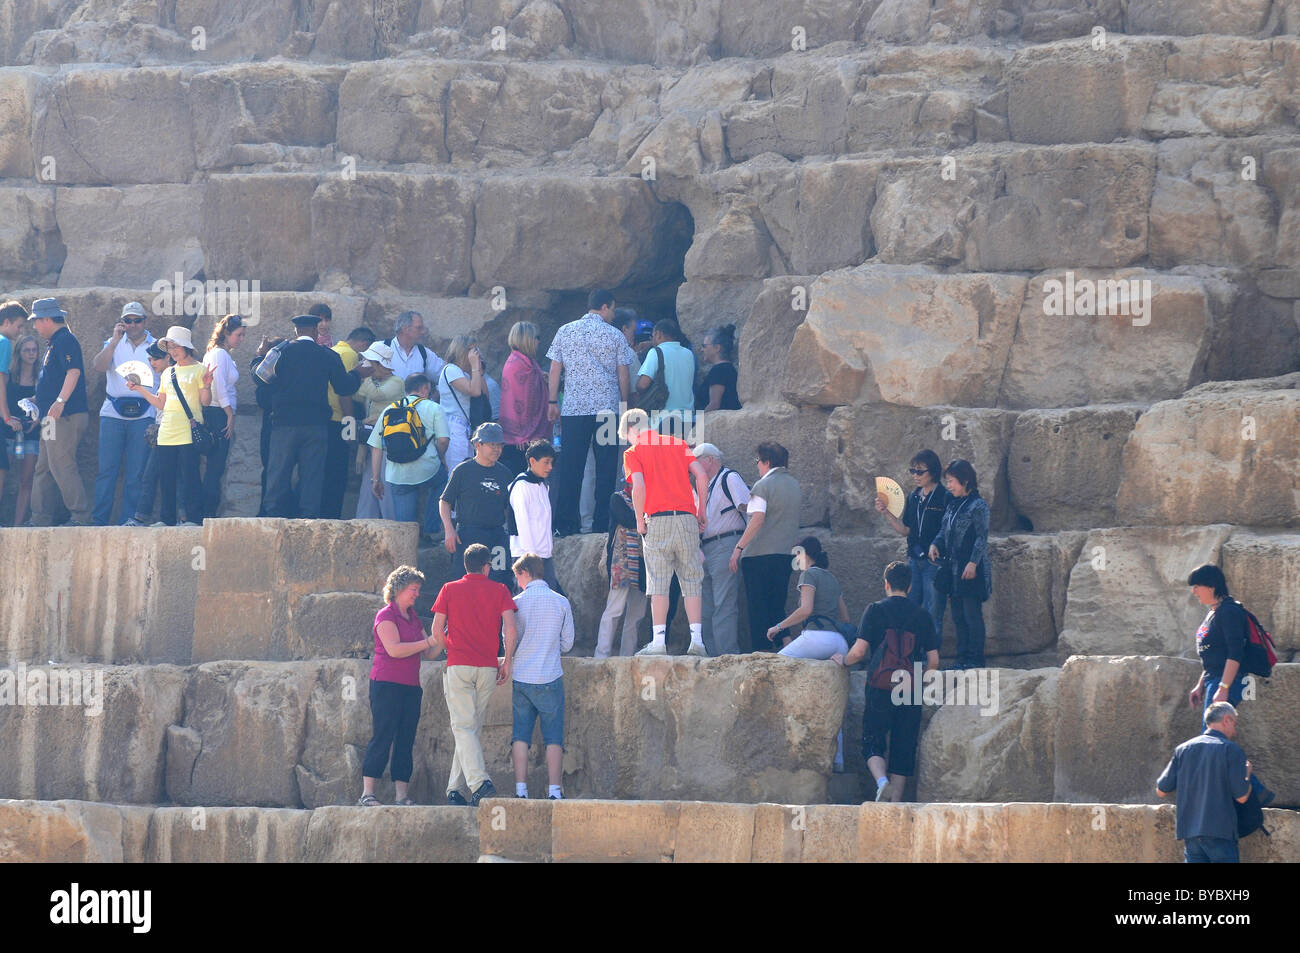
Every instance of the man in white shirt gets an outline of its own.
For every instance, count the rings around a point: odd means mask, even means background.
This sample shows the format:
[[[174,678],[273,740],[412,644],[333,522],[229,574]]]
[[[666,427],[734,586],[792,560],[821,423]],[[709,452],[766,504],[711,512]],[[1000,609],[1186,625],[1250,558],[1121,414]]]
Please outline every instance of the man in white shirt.
[[[564,696],[561,654],[572,649],[575,633],[571,606],[566,597],[551,590],[542,578],[541,559],[536,553],[529,553],[514,561],[512,568],[521,591],[515,599],[517,610],[518,643],[513,655],[512,676],[512,755],[517,797],[528,798],[526,779],[527,757],[535,724],[540,720],[542,739],[545,746],[550,799],[561,799],[564,723]]]
[[[100,413],[97,474],[92,515],[94,525],[110,525],[119,472],[123,478],[121,523],[135,514],[139,500],[142,476],[149,448],[145,433],[157,414],[144,398],[134,395],[115,369],[128,361],[140,361],[148,368],[147,348],[156,340],[145,328],[146,312],[140,302],[130,302],[123,309],[110,337],[92,361],[92,368],[97,372],[106,374],[106,395]]]
[[[546,440],[534,440],[525,450],[526,470],[514,478],[509,486],[509,501],[513,532],[510,536],[511,558],[517,558],[533,552],[543,561],[543,578],[552,590],[564,595],[554,570],[553,549],[552,508],[547,481],[552,471],[555,455],[554,447]]]
[[[394,336],[386,342],[393,349],[392,368],[394,374],[404,380],[414,373],[421,373],[436,382],[445,362],[430,348],[421,343],[425,335],[425,324],[422,315],[415,311],[405,311],[397,317],[394,327]]]
[[[738,638],[738,607],[739,579],[728,567],[734,545],[746,527],[745,511],[750,498],[749,490],[739,473],[724,466],[721,451],[711,443],[697,445],[694,452],[707,477],[706,523],[701,543],[705,572],[702,589],[703,603],[703,640],[710,656],[741,653]]]

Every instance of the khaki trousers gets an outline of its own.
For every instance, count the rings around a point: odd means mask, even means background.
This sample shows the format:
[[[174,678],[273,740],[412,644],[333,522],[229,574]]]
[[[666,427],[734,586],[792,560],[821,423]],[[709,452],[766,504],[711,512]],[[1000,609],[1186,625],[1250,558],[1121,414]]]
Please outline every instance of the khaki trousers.
[[[30,501],[32,526],[48,526],[52,524],[56,490],[62,493],[63,501],[70,512],[72,523],[89,524],[91,520],[91,503],[77,466],[77,449],[88,426],[88,413],[65,414],[54,422],[54,431],[50,439],[41,439],[40,451],[34,475]]]
[[[471,795],[489,778],[479,735],[489,700],[496,686],[497,668],[457,665],[446,667],[444,674],[444,690],[455,746],[447,788],[448,794],[465,788]]]

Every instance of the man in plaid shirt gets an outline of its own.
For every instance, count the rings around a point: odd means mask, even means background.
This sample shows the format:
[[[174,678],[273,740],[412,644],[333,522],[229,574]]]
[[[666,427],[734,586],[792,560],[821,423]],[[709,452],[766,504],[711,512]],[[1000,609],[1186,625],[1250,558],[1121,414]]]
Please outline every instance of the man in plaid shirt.
[[[517,797],[528,798],[526,778],[527,758],[535,723],[540,719],[542,738],[546,751],[550,799],[561,799],[564,720],[564,699],[561,654],[571,649],[575,635],[572,611],[568,599],[550,589],[543,577],[545,570],[541,556],[526,552],[512,566],[520,591],[515,600],[517,607],[518,644],[513,661],[512,705],[513,713],[512,755]]]

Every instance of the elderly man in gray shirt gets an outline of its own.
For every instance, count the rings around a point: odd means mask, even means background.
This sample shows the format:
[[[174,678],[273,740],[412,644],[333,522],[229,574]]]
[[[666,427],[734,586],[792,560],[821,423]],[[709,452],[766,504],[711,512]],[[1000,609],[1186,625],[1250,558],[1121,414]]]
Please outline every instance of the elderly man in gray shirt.
[[[1206,710],[1204,733],[1179,745],[1157,783],[1157,792],[1160,798],[1178,792],[1176,837],[1184,842],[1186,863],[1239,863],[1236,810],[1233,802],[1244,803],[1249,797],[1251,767],[1242,748],[1234,742],[1238,717],[1235,708],[1228,702],[1216,702]]]
[[[739,577],[728,566],[734,547],[746,528],[745,510],[750,498],[750,492],[742,476],[723,465],[722,452],[712,443],[701,443],[694,449],[695,457],[704,469],[707,478],[706,521],[700,546],[704,561],[703,600],[703,642],[709,655],[739,654],[738,627]]]

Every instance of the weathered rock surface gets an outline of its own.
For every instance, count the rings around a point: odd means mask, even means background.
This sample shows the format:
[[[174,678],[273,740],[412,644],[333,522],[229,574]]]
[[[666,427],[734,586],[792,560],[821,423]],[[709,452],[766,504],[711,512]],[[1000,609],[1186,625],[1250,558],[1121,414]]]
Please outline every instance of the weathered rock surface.
[[[1123,447],[1145,406],[1129,404],[1055,410],[1029,410],[1017,414],[1008,453],[1008,483],[1011,495],[1010,505],[1039,532],[1065,528],[1082,529],[1110,524],[1115,521],[1115,495],[1119,485]]]
[[[243,658],[284,659],[354,655],[368,656],[373,650],[373,619],[382,604],[382,588],[389,573],[400,565],[416,565],[416,525],[386,521],[322,521],[237,518],[205,521],[202,533],[205,567],[199,574],[194,605],[194,660],[198,662]]]
[[[1193,389],[1181,398],[1156,403],[1138,421],[1123,453],[1122,474],[1117,496],[1117,517],[1124,522],[1170,525],[1227,522],[1250,526],[1293,526],[1300,517],[1300,472],[1294,464],[1300,457],[1300,374],[1278,378],[1235,383],[1209,383]]]

